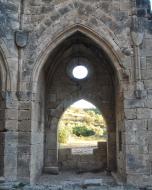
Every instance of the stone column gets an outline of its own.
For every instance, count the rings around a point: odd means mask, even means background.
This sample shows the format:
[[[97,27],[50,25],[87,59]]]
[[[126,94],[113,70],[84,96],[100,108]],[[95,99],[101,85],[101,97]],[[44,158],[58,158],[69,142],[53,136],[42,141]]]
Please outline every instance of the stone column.
[[[4,176],[6,180],[16,180],[17,178],[17,158],[18,140],[18,105],[16,95],[14,92],[6,92],[5,95],[5,106],[6,104],[5,113],[5,130],[4,134],[5,138],[4,153]]]
[[[46,129],[46,134],[45,139],[46,137],[45,146],[45,166],[44,171],[51,174],[57,174],[59,173],[58,162],[58,147],[57,132],[57,128],[58,122],[57,118],[49,116],[50,117],[50,121]]]
[[[18,147],[17,162],[18,166],[17,171],[18,180],[25,182],[29,182],[30,180],[30,174],[31,156],[31,93],[27,92],[18,92]]]
[[[107,149],[107,170],[110,171],[115,171],[116,169],[116,132],[115,123],[114,121],[110,123],[109,121],[108,126],[108,134]]]

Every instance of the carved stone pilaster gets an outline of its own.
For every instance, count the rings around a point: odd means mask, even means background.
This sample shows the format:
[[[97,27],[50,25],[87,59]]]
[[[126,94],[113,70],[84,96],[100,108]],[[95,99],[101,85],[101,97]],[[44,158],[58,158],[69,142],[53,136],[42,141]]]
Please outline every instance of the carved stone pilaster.
[[[138,98],[140,99],[144,97],[143,93],[144,91],[144,86],[141,80],[141,68],[140,51],[140,46],[142,45],[144,37],[143,20],[143,18],[138,18],[135,14],[132,18],[131,32],[131,36],[133,44],[134,50],[134,61],[135,79],[136,85],[135,94],[136,98]]]

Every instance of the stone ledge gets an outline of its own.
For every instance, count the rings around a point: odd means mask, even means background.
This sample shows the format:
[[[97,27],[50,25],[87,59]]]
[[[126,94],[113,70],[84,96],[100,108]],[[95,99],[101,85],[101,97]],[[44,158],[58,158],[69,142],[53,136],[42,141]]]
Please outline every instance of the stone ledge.
[[[60,174],[59,173],[59,168],[57,167],[52,167],[54,166],[50,167],[45,167],[44,169],[44,173],[56,175]]]

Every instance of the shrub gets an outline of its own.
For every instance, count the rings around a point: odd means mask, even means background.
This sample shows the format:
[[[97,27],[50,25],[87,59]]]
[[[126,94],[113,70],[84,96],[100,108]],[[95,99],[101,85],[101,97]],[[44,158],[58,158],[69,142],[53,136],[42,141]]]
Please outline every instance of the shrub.
[[[73,134],[77,135],[75,136],[81,137],[79,136],[87,137],[95,135],[95,132],[92,130],[86,128],[88,127],[83,126],[81,127],[74,127],[73,130]]]
[[[59,129],[58,138],[59,143],[67,143],[67,142],[69,138],[70,134],[69,130],[65,127],[63,128],[61,128]]]

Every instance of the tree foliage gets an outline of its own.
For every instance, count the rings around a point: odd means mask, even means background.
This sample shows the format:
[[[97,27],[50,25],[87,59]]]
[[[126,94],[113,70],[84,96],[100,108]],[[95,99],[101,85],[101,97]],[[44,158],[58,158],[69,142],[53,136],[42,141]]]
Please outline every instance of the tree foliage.
[[[59,125],[59,130],[58,135],[59,143],[66,143],[68,140],[70,135],[75,136],[73,135],[86,137],[89,136],[101,136],[106,135],[106,128],[104,120],[98,109],[83,109],[72,107],[68,108],[60,120]]]
[[[95,133],[93,130],[86,128],[88,127],[82,126],[78,126],[80,127],[74,127],[73,130],[73,134],[79,137],[81,136],[86,137],[92,136],[96,134]]]

